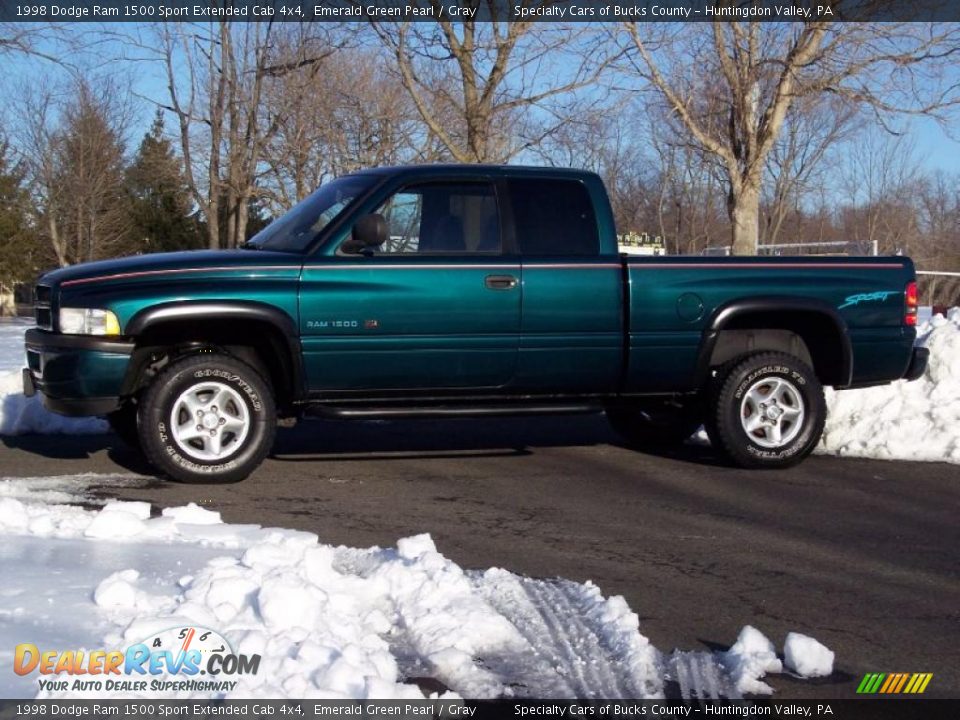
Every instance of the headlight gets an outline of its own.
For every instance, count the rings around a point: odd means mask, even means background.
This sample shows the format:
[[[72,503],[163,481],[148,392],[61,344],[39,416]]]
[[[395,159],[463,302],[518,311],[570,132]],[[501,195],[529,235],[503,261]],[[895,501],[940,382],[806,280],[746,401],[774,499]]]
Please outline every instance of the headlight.
[[[119,322],[115,314],[109,310],[82,308],[61,308],[59,312],[59,329],[61,333],[68,334],[109,336],[121,334]]]

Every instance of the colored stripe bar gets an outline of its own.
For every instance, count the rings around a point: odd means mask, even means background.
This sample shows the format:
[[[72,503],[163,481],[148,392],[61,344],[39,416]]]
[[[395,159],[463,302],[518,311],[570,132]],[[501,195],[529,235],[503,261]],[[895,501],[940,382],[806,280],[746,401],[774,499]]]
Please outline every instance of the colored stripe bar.
[[[891,692],[896,693],[900,693],[904,685],[907,681],[910,676],[910,673],[901,673],[895,687],[891,689]]]
[[[856,690],[857,694],[918,694],[923,693],[933,677],[933,673],[867,673],[863,677]]]

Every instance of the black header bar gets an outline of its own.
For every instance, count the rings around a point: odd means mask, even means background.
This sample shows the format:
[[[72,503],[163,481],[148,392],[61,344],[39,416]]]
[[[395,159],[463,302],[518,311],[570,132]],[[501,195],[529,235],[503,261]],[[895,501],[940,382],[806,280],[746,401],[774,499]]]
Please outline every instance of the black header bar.
[[[707,22],[715,20],[753,20],[771,22],[857,21],[960,21],[960,0],[610,0],[31,0],[1,0],[0,21],[39,22],[162,22],[228,20],[234,21],[313,22],[381,21],[386,22],[426,22],[438,20],[521,21],[576,23],[593,22]]]

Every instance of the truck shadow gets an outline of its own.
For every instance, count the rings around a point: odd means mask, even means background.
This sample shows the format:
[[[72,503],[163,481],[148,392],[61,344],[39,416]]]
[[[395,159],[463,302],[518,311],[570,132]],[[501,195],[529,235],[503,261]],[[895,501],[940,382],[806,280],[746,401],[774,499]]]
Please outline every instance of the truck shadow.
[[[485,419],[466,419],[369,421],[328,420],[309,418],[301,421],[295,429],[279,432],[271,458],[280,462],[310,462],[328,460],[361,462],[388,459],[422,459],[460,457],[502,457],[535,455],[538,448],[587,447],[601,445],[628,447],[609,427],[602,415],[571,416],[534,416]],[[644,453],[706,466],[728,466],[708,445],[686,444],[678,447],[665,447]]]
[[[592,416],[537,416],[485,419],[363,421],[304,419],[293,429],[279,429],[271,457],[274,462],[301,463],[329,461],[346,462],[364,462],[394,459],[422,460],[426,459],[520,457],[536,455],[538,449],[587,447],[610,445],[629,449],[610,428],[602,415]],[[3,446],[46,458],[68,461],[86,460],[106,450],[108,459],[124,470],[140,475],[152,476],[156,474],[140,453],[129,448],[113,433],[86,435],[52,435],[30,434],[0,437]],[[646,454],[704,466],[727,467],[727,463],[707,445],[686,444],[682,446],[643,450]]]
[[[154,476],[156,472],[140,453],[127,447],[119,438],[111,433],[92,435],[53,435],[27,434],[15,436],[0,436],[0,441],[5,447],[25,452],[45,458],[72,461],[88,459],[105,450],[109,459],[122,469],[138,475]]]

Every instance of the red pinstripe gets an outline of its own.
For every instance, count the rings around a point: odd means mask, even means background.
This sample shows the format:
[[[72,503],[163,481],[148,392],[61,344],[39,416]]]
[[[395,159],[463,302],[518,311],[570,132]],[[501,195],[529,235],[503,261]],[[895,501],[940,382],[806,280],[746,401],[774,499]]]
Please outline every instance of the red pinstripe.
[[[645,266],[651,269],[830,269],[838,270],[859,269],[878,269],[891,270],[904,268],[899,264],[849,263],[839,264],[815,263],[663,263],[653,262]],[[151,276],[186,273],[241,271],[251,272],[301,270],[301,265],[285,266],[227,266],[140,271],[68,280],[62,283],[63,287],[96,282]],[[345,264],[334,264],[318,266],[303,266],[307,270],[394,269],[411,270],[436,269],[502,269],[510,263],[477,265],[455,264],[399,264],[395,265]],[[530,263],[521,265],[525,269],[620,269],[620,264],[602,263]]]

